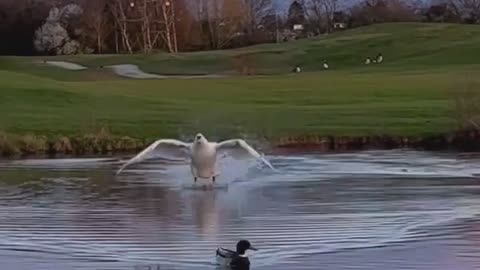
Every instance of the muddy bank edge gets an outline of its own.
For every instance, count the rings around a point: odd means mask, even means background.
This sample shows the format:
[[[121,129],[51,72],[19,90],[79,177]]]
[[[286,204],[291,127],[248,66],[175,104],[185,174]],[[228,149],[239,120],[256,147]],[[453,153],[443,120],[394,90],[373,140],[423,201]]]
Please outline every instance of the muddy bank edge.
[[[288,152],[306,152],[310,151],[323,152],[382,149],[399,149],[404,148],[435,151],[447,150],[460,151],[480,151],[480,132],[476,130],[469,130],[447,134],[431,135],[422,137],[390,136],[319,136],[313,135],[293,136],[277,138],[262,138],[262,140],[247,140],[265,153]],[[34,135],[11,135],[4,133],[0,133],[0,156],[4,158],[15,158],[27,156],[45,156],[49,157],[62,156],[84,156],[128,154],[133,154],[143,149],[153,142],[153,139],[138,139],[125,136],[118,136],[103,132],[88,134],[80,136],[70,136],[50,137]]]

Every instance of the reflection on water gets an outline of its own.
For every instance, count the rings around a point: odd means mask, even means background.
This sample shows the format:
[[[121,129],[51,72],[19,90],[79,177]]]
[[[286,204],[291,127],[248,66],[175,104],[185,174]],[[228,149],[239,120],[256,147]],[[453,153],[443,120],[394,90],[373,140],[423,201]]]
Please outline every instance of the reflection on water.
[[[344,154],[269,156],[279,172],[258,168],[256,164],[227,160],[222,166],[221,188],[205,190],[192,188],[192,181],[187,164],[167,164],[157,161],[133,167],[120,176],[113,175],[119,164],[116,159],[81,159],[3,161],[0,165],[0,260],[4,269],[150,269],[215,269],[214,257],[216,246],[233,247],[239,239],[246,238],[261,249],[250,255],[254,269],[480,269],[480,208],[479,157],[402,151],[378,151]]]

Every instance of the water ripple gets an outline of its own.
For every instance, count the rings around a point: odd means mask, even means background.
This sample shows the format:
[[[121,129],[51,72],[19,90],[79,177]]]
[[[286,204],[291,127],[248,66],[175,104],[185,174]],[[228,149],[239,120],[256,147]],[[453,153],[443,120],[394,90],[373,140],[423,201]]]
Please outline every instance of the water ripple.
[[[472,267],[480,265],[479,247],[480,237],[479,179],[478,158],[407,151],[370,151],[372,152],[267,157],[280,172],[270,172],[257,166],[257,163],[226,160],[222,165],[222,180],[228,189],[199,190],[185,189],[192,181],[187,165],[183,162],[155,161],[135,166],[119,176],[113,175],[120,162],[115,158],[99,159],[18,160],[0,163],[0,259],[7,265],[18,263],[25,268],[46,269],[131,269],[142,266],[168,265],[169,269],[214,269],[214,251],[219,246],[233,247],[240,238],[247,238],[260,249],[250,256],[255,269],[280,269],[315,269],[311,261],[334,265],[331,269],[345,269],[341,265],[361,269],[380,269],[366,265],[385,265],[391,251],[400,246],[414,250],[416,246],[435,242],[435,248],[443,248],[460,256]],[[360,257],[374,247],[381,249],[385,256],[369,256],[354,267],[355,256],[343,257],[352,252]],[[422,260],[410,257],[411,267],[395,269],[415,269],[426,266]],[[424,252],[434,249],[431,245]]]

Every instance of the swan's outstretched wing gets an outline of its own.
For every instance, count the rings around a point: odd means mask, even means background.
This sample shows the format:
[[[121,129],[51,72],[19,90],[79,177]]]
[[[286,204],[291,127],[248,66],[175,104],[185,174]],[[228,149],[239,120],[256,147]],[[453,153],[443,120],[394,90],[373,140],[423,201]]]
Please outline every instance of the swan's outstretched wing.
[[[168,156],[174,156],[187,158],[190,154],[189,152],[190,144],[181,141],[170,139],[162,139],[156,141],[149,146],[126,163],[117,171],[117,174],[121,173],[126,167],[132,164],[141,162],[150,158],[160,156],[165,156],[161,154],[165,154]]]
[[[222,152],[228,152],[234,156],[238,157],[247,154],[254,157],[255,158],[259,159],[269,167],[272,169],[274,169],[272,165],[266,159],[250,146],[243,140],[239,139],[232,139],[234,140],[229,140],[221,142],[216,144],[216,147],[217,151]]]

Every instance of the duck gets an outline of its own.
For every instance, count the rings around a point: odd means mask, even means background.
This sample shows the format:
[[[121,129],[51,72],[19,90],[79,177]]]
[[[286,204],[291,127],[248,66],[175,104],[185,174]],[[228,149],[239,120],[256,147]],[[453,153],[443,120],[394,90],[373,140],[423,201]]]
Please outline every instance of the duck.
[[[233,270],[250,270],[250,262],[248,257],[246,254],[246,250],[252,250],[257,251],[258,249],[252,246],[248,240],[240,240],[236,246],[236,252],[229,249],[221,247],[217,248],[216,253],[216,260],[218,265],[225,266],[229,266]]]
[[[299,65],[297,65],[293,70],[294,73],[300,73],[301,71],[301,69]]]
[[[375,62],[379,63],[382,63],[383,61],[383,56],[380,52],[377,57],[377,61]]]
[[[329,69],[329,66],[327,60],[325,60],[323,64],[323,68],[325,69]]]

